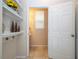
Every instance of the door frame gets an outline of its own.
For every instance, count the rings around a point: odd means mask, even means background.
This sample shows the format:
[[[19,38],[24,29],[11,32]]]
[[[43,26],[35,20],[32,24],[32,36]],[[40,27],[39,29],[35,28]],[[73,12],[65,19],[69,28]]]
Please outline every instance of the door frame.
[[[30,14],[29,13],[30,13],[30,8],[47,8],[49,10],[49,8],[47,6],[41,6],[39,7],[39,6],[32,6],[31,7],[29,6],[27,7],[27,56],[29,56],[29,26],[31,26],[29,25],[29,16]],[[48,19],[49,19],[49,16],[48,16]],[[48,11],[48,12],[50,12]],[[48,14],[49,15],[49,14]]]

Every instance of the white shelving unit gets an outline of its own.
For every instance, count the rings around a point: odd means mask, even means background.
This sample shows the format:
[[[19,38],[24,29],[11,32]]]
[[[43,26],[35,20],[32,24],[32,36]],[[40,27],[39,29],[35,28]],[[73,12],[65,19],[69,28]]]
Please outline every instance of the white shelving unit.
[[[19,6],[19,9],[18,12],[13,9],[7,5],[7,4],[4,2],[4,0],[0,0],[0,59],[16,59],[16,40],[21,38],[20,37],[22,37],[23,34],[24,33],[22,29],[22,23],[23,23],[23,15],[22,14],[23,12],[22,4],[21,3],[19,3],[19,0],[15,0],[18,3]],[[11,31],[11,27],[12,27],[12,22],[14,22],[15,23],[14,26],[16,25],[17,22],[17,26],[19,26],[20,27],[20,31],[15,31],[13,32]],[[11,49],[11,51],[9,49]],[[21,8],[21,9],[20,9]],[[22,12],[22,13],[21,12]],[[8,57],[9,56],[9,57]]]
[[[8,6],[3,2],[2,1],[3,5],[2,3],[4,9],[5,9],[16,17],[22,20],[23,19],[18,13]],[[6,13],[7,13],[7,12],[6,11]]]
[[[5,38],[8,37],[17,36],[23,34],[23,32],[16,32],[14,33],[8,33],[0,34],[0,36]]]
[[[7,15],[11,17],[15,17],[17,19],[15,20],[22,21],[23,20],[22,16],[19,15],[16,11],[11,8],[12,7],[7,6],[7,4],[6,4],[2,1],[0,1],[0,4],[2,7],[3,12],[2,13],[6,15],[7,17]],[[4,37],[11,36],[15,36],[23,33],[22,30],[21,32],[9,33],[5,34],[7,33],[0,34],[0,36]],[[21,6],[21,9],[22,7],[18,0],[14,0],[19,4],[17,5]],[[4,16],[3,14],[2,16]]]

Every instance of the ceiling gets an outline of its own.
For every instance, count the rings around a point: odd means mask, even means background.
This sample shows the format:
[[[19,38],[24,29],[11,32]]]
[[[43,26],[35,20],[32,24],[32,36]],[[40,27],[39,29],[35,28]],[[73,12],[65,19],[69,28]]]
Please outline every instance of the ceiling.
[[[49,4],[54,5],[60,3],[64,3],[69,1],[73,1],[71,0],[28,0],[28,3],[31,4]]]

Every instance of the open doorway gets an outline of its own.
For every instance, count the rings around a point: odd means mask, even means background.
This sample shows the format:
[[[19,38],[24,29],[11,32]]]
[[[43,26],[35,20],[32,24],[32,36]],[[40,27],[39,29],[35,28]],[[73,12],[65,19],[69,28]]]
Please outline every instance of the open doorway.
[[[48,8],[30,8],[30,12],[29,23],[30,24],[29,27],[29,57],[30,55],[29,59],[48,59]]]

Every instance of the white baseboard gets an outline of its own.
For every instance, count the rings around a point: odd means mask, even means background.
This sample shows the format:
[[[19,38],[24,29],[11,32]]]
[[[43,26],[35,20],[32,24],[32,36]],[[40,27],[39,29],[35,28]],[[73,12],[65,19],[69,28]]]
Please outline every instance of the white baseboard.
[[[16,56],[16,59],[26,59],[26,56]]]
[[[31,45],[31,47],[47,47],[49,45]]]

